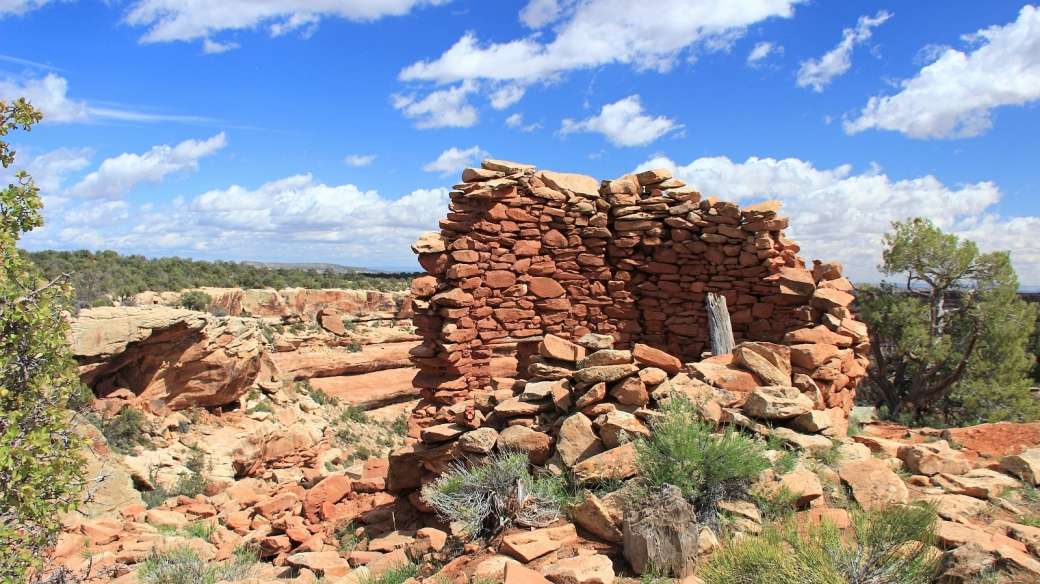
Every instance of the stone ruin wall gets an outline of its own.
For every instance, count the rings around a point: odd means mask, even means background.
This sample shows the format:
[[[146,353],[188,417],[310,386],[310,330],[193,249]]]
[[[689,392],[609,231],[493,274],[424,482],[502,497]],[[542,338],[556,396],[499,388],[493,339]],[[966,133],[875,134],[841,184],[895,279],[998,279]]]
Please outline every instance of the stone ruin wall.
[[[426,274],[413,281],[414,323],[425,342],[411,352],[420,371],[412,383],[423,391],[417,415],[471,398],[471,392],[489,389],[494,355],[513,353],[519,358],[519,377],[527,377],[527,366],[545,333],[574,340],[589,332],[613,335],[616,348],[626,349],[639,342],[677,356],[685,363],[696,362],[710,346],[706,305],[707,292],[724,295],[730,311],[735,342],[755,341],[788,345],[827,344],[839,349],[825,356],[827,363],[794,362],[794,372],[810,375],[819,387],[823,403],[816,407],[851,409],[856,386],[865,371],[869,349],[865,327],[850,314],[852,284],[841,276],[841,264],[815,262],[809,268],[797,254],[800,246],[784,237],[789,218],[776,215],[781,203],[772,200],[746,207],[706,197],[662,168],[600,182],[586,175],[556,173],[505,161],[485,160],[480,169],[466,169],[451,195],[450,213],[440,222],[441,232],[425,234],[413,247]],[[419,419],[421,427],[435,421]]]

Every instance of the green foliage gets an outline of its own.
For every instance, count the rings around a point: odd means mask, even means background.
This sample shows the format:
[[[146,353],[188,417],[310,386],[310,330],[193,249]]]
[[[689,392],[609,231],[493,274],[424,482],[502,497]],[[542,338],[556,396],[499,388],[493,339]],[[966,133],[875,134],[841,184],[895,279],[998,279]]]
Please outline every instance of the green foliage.
[[[310,398],[319,405],[330,405],[335,407],[339,405],[339,399],[335,397],[330,396],[320,389],[315,389],[310,394]]]
[[[217,525],[211,521],[196,521],[191,523],[184,529],[184,533],[191,538],[197,538],[207,540],[216,531]]]
[[[816,525],[799,525],[792,519],[779,526],[767,526],[761,535],[731,543],[715,553],[698,574],[709,584],[855,584],[876,582],[890,584],[925,584],[932,581],[939,569],[939,556],[928,552],[934,542],[937,525],[934,509],[926,506],[891,506],[868,511],[857,509],[852,512],[852,526],[844,533],[828,520]]]
[[[366,411],[363,407],[351,405],[342,411],[339,418],[340,422],[353,421],[359,423],[371,423],[371,418],[366,413]]]
[[[371,274],[320,272],[315,270],[283,269],[272,270],[239,263],[222,261],[197,261],[175,257],[149,259],[139,255],[121,255],[113,251],[80,251],[42,251],[24,255],[40,267],[46,278],[53,278],[63,273],[75,274],[73,284],[79,296],[83,297],[85,290],[93,295],[88,301],[99,295],[110,293],[119,297],[127,297],[146,290],[158,292],[210,287],[271,288],[279,289],[298,287],[313,289],[328,288],[391,291],[408,290],[414,274],[395,273],[389,274]]]
[[[209,480],[200,472],[193,472],[180,475],[177,481],[173,486],[168,488],[157,483],[156,477],[152,476],[150,481],[157,486],[154,490],[141,492],[142,500],[149,509],[162,505],[166,500],[183,495],[189,497],[194,497],[205,492],[205,488]]]
[[[110,448],[117,453],[125,453],[131,450],[140,443],[140,436],[145,417],[141,412],[125,406],[117,415],[112,415],[106,411],[100,415],[91,412],[86,414],[86,418],[103,434]]]
[[[695,505],[699,519],[712,526],[717,515],[716,502],[746,493],[750,479],[770,467],[770,463],[763,455],[764,445],[730,428],[720,434],[713,434],[712,426],[697,420],[694,406],[685,398],[675,398],[662,405],[662,418],[653,423],[651,438],[636,441],[636,463],[640,473],[649,484],[656,486],[670,484],[679,487],[685,497]]]
[[[421,493],[422,499],[448,522],[458,522],[464,526],[466,534],[471,538],[493,535],[502,529],[515,525],[522,527],[544,527],[557,520],[566,501],[564,478],[555,476],[535,477],[530,473],[527,454],[509,453],[489,456],[485,464],[468,470],[464,463],[455,463],[436,480],[424,486]]]
[[[362,344],[356,340],[351,340],[346,347],[347,351],[352,352],[362,352],[363,348]]]
[[[800,496],[793,492],[784,485],[778,491],[767,496],[756,494],[754,496],[755,501],[758,505],[764,518],[769,521],[777,521],[789,518],[796,510],[796,504]]]
[[[236,549],[231,558],[222,562],[214,562],[201,559],[196,551],[185,545],[181,545],[154,552],[138,567],[137,577],[146,584],[214,584],[220,581],[244,581],[254,573],[257,562],[257,554],[245,548]]]
[[[196,290],[192,290],[182,294],[180,300],[181,306],[189,310],[201,311],[205,311],[208,306],[212,303],[212,297],[208,294],[204,292]]]
[[[776,459],[773,464],[773,468],[778,474],[782,475],[787,474],[794,470],[798,462],[798,456],[795,452],[784,450]]]
[[[353,521],[340,521],[334,528],[334,536],[339,545],[341,552],[350,552],[359,549],[364,543],[367,548],[367,541],[357,536],[357,527]]]
[[[91,303],[91,307],[102,307],[111,306],[112,304],[110,301],[102,297],[94,299]]]
[[[54,544],[60,527],[59,515],[76,507],[83,485],[83,439],[72,431],[65,407],[81,385],[66,341],[67,323],[63,315],[71,295],[67,274],[54,273],[49,281],[15,248],[22,234],[42,225],[42,203],[32,179],[22,170],[15,171],[15,182],[0,190],[0,486],[0,582],[22,582],[39,578],[28,574],[49,556],[45,550]],[[11,102],[0,101],[0,137],[17,128],[27,130],[43,116],[23,99]],[[13,163],[15,154],[5,141],[0,140],[0,166],[7,168]]]
[[[1036,383],[1040,383],[1040,304],[1035,305],[1036,315],[1033,333],[1030,337],[1027,346],[1027,350],[1034,360],[1030,375],[1031,379]]]
[[[395,419],[391,426],[391,430],[395,435],[400,436],[406,436],[408,427],[407,426],[407,416],[401,415]]]
[[[1040,417],[1040,406],[1029,400],[1027,372],[1033,363],[1024,347],[1037,319],[1032,308],[1017,296],[1018,282],[1007,251],[981,254],[974,243],[943,232],[927,220],[919,218],[893,224],[894,231],[885,235],[884,263],[878,269],[885,275],[905,278],[905,287],[883,282],[880,286],[861,286],[858,296],[864,320],[870,327],[873,362],[868,370],[872,400],[892,417],[908,414],[919,423],[927,416],[941,415],[949,425],[1001,421],[1028,421]]]

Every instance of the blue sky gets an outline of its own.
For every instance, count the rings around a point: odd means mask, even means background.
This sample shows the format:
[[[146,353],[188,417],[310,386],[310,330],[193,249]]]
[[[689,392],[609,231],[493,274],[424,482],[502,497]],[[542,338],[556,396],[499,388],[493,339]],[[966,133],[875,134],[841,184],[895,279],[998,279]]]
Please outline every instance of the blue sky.
[[[662,165],[706,193],[743,203],[779,197],[793,220],[787,234],[802,244],[805,258],[840,259],[855,280],[877,280],[881,235],[892,221],[919,214],[978,242],[984,250],[1009,249],[1024,284],[1040,286],[1040,10],[1023,2],[722,0],[546,0],[483,2],[460,0],[133,0],[120,2],[0,0],[0,100],[27,95],[47,116],[32,132],[9,135],[20,151],[16,166],[30,170],[45,194],[47,226],[24,238],[26,248],[91,249],[212,259],[328,262],[384,268],[418,269],[407,245],[447,212],[447,193],[463,167],[487,155],[603,179]]]

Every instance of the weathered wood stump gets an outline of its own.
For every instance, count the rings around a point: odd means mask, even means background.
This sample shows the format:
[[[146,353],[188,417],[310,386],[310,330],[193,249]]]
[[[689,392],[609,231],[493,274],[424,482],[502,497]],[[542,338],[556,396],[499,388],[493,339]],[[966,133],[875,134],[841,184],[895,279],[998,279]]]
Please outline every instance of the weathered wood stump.
[[[635,573],[640,575],[652,570],[663,576],[671,575],[676,578],[684,578],[694,573],[698,551],[698,527],[694,507],[684,499],[679,488],[670,484],[651,489],[645,499],[631,503],[624,513],[623,530],[624,555]]]

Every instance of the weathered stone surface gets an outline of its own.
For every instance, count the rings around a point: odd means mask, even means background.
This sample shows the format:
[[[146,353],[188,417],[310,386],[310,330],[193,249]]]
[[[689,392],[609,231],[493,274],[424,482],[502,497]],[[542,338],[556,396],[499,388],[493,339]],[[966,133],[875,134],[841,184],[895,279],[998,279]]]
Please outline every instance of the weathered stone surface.
[[[564,295],[566,291],[557,281],[551,278],[541,277],[533,277],[528,284],[530,292],[540,298],[556,298]]]
[[[585,358],[586,352],[585,348],[566,340],[550,334],[544,337],[539,349],[542,356],[548,358],[571,362],[575,362]]]
[[[514,561],[505,562],[503,569],[504,579],[504,584],[550,584],[552,583],[539,573]]]
[[[624,553],[635,574],[643,574],[652,569],[662,574],[682,578],[692,575],[696,568],[698,529],[694,508],[683,497],[679,488],[671,485],[651,488],[646,499],[633,502],[625,512],[623,526]]]
[[[612,365],[631,364],[633,360],[631,352],[626,350],[601,349],[590,354],[586,357],[577,362],[577,367],[580,369],[592,367]]]
[[[435,443],[444,442],[455,439],[467,431],[466,427],[453,423],[449,423],[429,427],[422,430],[421,436],[424,443]]]
[[[435,232],[430,232],[422,235],[419,240],[411,245],[413,252],[417,254],[435,253],[444,252],[449,239]]]
[[[843,465],[838,472],[839,476],[852,490],[853,496],[860,505],[867,508],[877,505],[896,503],[907,503],[909,495],[908,491],[902,480],[882,461],[874,458]]]
[[[481,163],[482,169],[500,172],[510,174],[519,172],[526,173],[534,173],[536,166],[524,164],[504,160],[492,159],[484,159]]]
[[[622,534],[615,524],[608,509],[595,494],[589,493],[585,500],[580,504],[569,508],[569,515],[582,527],[594,535],[608,542],[615,543],[620,543],[624,540]]]
[[[607,451],[589,458],[576,464],[572,470],[576,480],[580,483],[617,479],[628,479],[636,474],[634,443],[630,443]]]
[[[74,356],[81,360],[90,360],[92,365],[81,370],[81,379],[99,395],[104,396],[118,389],[128,389],[144,400],[163,400],[171,409],[178,410],[192,406],[218,406],[236,402],[257,379],[265,360],[261,350],[262,336],[257,321],[238,318],[220,318],[200,312],[156,306],[142,307],[104,307],[81,310],[71,321],[68,338]]]
[[[612,349],[614,344],[613,336],[589,333],[584,335],[577,340],[577,344],[581,345],[591,351],[596,351],[606,349]]]
[[[753,374],[721,363],[704,361],[704,362],[689,364],[690,375],[715,387],[737,394],[749,394],[757,387],[761,386],[760,380]]]
[[[931,476],[941,473],[960,475],[966,473],[970,467],[969,463],[964,454],[951,448],[946,440],[941,440],[933,443],[925,443],[901,446],[897,452],[898,458],[904,462],[908,471],[914,474]]]
[[[813,410],[800,415],[791,421],[788,426],[795,431],[807,433],[818,433],[832,427],[833,422],[829,414],[825,412],[817,410]]]
[[[502,431],[498,436],[497,447],[502,451],[526,453],[533,464],[543,464],[549,459],[551,438],[547,435],[523,426],[510,426]]]
[[[615,580],[613,565],[611,559],[603,555],[596,554],[591,556],[578,556],[559,560],[542,568],[541,571],[542,575],[555,584],[613,584]]]
[[[837,347],[831,344],[815,343],[811,344],[803,344],[791,346],[791,360],[793,365],[807,369],[816,369],[831,359],[838,357],[839,351]]]
[[[791,386],[791,374],[789,358],[786,362],[775,364],[768,359],[762,353],[773,356],[775,361],[781,361],[772,354],[762,349],[758,343],[743,343],[734,348],[735,362],[755,374],[767,385],[780,386]],[[786,363],[786,371],[780,368]]]
[[[483,454],[488,454],[493,450],[497,442],[498,436],[498,432],[492,428],[488,427],[484,427],[472,431],[462,435],[459,440],[459,447],[465,451]]]
[[[628,364],[626,365],[614,365],[590,367],[579,369],[574,373],[574,379],[580,383],[592,383],[603,382],[610,383],[632,375],[638,373],[639,367],[634,364]]]
[[[629,377],[620,381],[613,386],[609,393],[613,397],[620,403],[624,405],[632,405],[641,406],[649,403],[649,394],[643,381],[638,377]]]
[[[582,410],[588,406],[601,402],[607,396],[607,387],[605,383],[600,382],[595,384],[590,388],[579,398],[575,404],[576,409]]]
[[[670,374],[675,374],[682,370],[683,366],[682,362],[677,358],[663,351],[650,347],[646,345],[637,343],[633,348],[632,355],[637,362],[646,366],[656,367],[665,371]]]
[[[603,444],[594,432],[591,420],[586,416],[580,413],[576,413],[565,420],[560,428],[556,448],[565,466],[569,468],[581,461],[605,451]]]
[[[1013,478],[998,472],[983,468],[978,468],[967,472],[962,476],[958,476],[942,473],[932,476],[932,483],[953,494],[972,496],[984,500],[1000,496],[1006,489],[1019,487],[1021,483]]]
[[[543,170],[536,173],[535,177],[539,178],[548,187],[561,192],[569,192],[589,198],[599,198],[599,181],[592,177],[586,175],[554,172]]]
[[[569,523],[558,527],[552,527],[510,534],[503,538],[501,548],[502,552],[526,563],[534,560],[558,549],[564,545],[577,540],[577,534],[574,525]],[[509,568],[507,564],[507,581]]]
[[[748,398],[743,407],[744,413],[750,416],[770,420],[786,420],[795,418],[813,410],[813,402],[805,396],[796,388],[788,386],[757,387]]]
[[[1029,449],[1017,454],[1006,456],[1001,459],[1001,468],[1010,473],[1021,478],[1024,481],[1035,486],[1040,484],[1040,449]]]
[[[601,420],[596,420],[600,425],[600,437],[608,450],[633,440],[640,436],[649,438],[650,431],[635,415],[616,410],[604,415]]]

